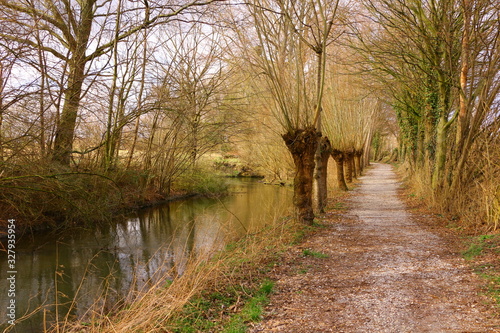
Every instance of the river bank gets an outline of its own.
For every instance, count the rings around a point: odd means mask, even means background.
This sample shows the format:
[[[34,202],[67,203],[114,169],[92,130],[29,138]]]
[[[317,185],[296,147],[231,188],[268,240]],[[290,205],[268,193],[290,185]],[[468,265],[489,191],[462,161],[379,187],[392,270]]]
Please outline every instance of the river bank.
[[[444,228],[446,221],[433,221],[429,212],[420,212],[421,204],[406,203],[408,212],[400,211],[404,205],[385,199],[381,181],[375,181],[369,189],[337,193],[329,201],[326,214],[318,218],[312,227],[296,224],[282,212],[276,210],[282,203],[268,203],[271,209],[268,222],[254,227],[240,225],[249,213],[230,214],[240,210],[228,205],[231,199],[237,200],[242,207],[250,207],[250,212],[288,188],[251,182],[255,200],[250,202],[245,190],[233,188],[231,196],[220,198],[204,199],[199,209],[185,209],[187,201],[200,202],[196,197],[175,205],[184,209],[175,217],[170,215],[178,209],[170,205],[159,211],[119,224],[112,242],[99,242],[93,248],[87,241],[80,246],[64,249],[64,244],[75,244],[76,238],[57,240],[59,260],[53,268],[46,267],[50,276],[55,272],[65,279],[78,274],[73,261],[88,262],[76,254],[86,252],[91,256],[104,253],[102,263],[113,270],[93,277],[89,275],[87,280],[103,280],[112,288],[87,305],[60,300],[60,304],[72,304],[73,312],[54,321],[45,321],[45,327],[62,332],[129,332],[134,331],[163,332],[244,332],[250,328],[256,332],[281,328],[285,331],[298,332],[314,330],[327,331],[333,328],[348,327],[351,319],[358,325],[369,323],[362,318],[341,314],[350,309],[337,306],[340,299],[354,296],[347,294],[352,287],[361,292],[374,283],[364,284],[365,275],[348,277],[346,281],[362,281],[346,287],[339,273],[348,274],[348,267],[370,267],[370,258],[376,258],[375,267],[393,267],[386,257],[392,253],[408,253],[404,267],[408,267],[394,283],[419,286],[419,274],[440,274],[440,266],[450,267],[460,260],[460,252],[466,249],[457,230]],[[483,236],[476,238],[465,255],[478,258],[467,265],[462,261],[456,271],[460,274],[467,270],[466,278],[452,277],[454,293],[459,282],[466,299],[475,299],[473,308],[494,316],[495,310],[486,297],[477,296],[484,281],[472,276],[472,265],[482,275],[489,274],[488,289],[497,288],[498,273],[493,262],[498,237]],[[233,228],[222,238],[208,240],[205,235],[216,235],[215,230],[230,230],[224,223],[213,228],[215,220],[208,213],[216,205],[232,220]],[[143,254],[133,254],[128,249],[140,249],[149,252],[163,253],[159,258],[147,260],[148,275],[137,275],[137,270],[126,268],[127,262],[142,262]],[[112,275],[116,277],[118,266],[124,275],[145,284],[121,286],[126,292],[117,300],[109,291],[119,288]],[[322,326],[311,328],[298,319],[297,311],[306,316],[314,315]],[[185,238],[175,240],[153,230],[158,227],[176,231]],[[448,295],[439,284],[427,286],[417,294],[430,290],[436,295]],[[412,241],[397,245],[400,238],[395,232],[410,232]],[[161,251],[145,245],[151,241],[169,244]],[[377,231],[381,222],[390,240],[376,241],[385,234]],[[73,289],[92,290],[91,285],[81,284],[76,280]],[[368,209],[364,206],[376,199],[384,201]],[[427,246],[433,247],[419,258],[418,250]],[[416,282],[406,283],[404,278],[416,275]],[[411,325],[415,330],[421,323],[413,317]],[[200,252],[200,244],[211,245],[208,251]],[[395,220],[405,225],[390,229]],[[173,263],[165,266],[148,266],[152,263]],[[397,246],[398,251],[384,250],[389,246]],[[191,224],[194,216],[200,217],[198,224]],[[397,196],[403,199],[405,193],[397,189]],[[53,318],[54,312],[49,310],[44,316]],[[60,289],[70,296],[71,289]],[[379,251],[376,244],[385,244]],[[429,280],[445,281],[444,277]],[[370,251],[360,251],[365,245]],[[159,216],[168,216],[168,222]],[[440,238],[438,245],[431,243]],[[20,252],[33,252],[30,248]],[[403,259],[397,254],[398,263]],[[408,193],[407,198],[416,199]],[[405,222],[411,215],[411,222]]]
[[[474,237],[474,241],[469,247],[466,235],[450,226],[450,222],[434,215],[412,196],[400,189],[391,194],[385,194],[384,181],[372,180],[368,189],[362,188],[331,199],[325,215],[318,219],[313,227],[306,227],[283,221],[275,227],[250,236],[228,247],[215,259],[193,269],[194,278],[178,284],[191,286],[174,297],[162,289],[130,311],[113,318],[114,322],[86,328],[85,332],[125,332],[130,328],[152,332],[268,332],[354,331],[362,327],[372,331],[403,332],[426,330],[440,331],[457,330],[475,332],[496,332],[500,327],[497,317],[498,309],[493,300],[498,294],[486,296],[483,291],[497,288],[498,265],[493,264],[499,237],[489,236]],[[162,299],[177,300],[176,305],[168,308],[151,308],[150,304],[165,304]],[[389,177],[387,184],[394,187],[397,181]],[[484,279],[474,275],[473,270],[484,278],[487,270],[491,276]],[[144,312],[156,314],[144,316]]]
[[[276,219],[281,223],[280,216],[286,216],[291,204],[292,189],[288,187],[269,186],[253,179],[230,178],[228,195],[212,197],[198,196],[140,210],[127,216],[123,220],[92,228],[75,228],[58,232],[40,232],[33,238],[29,235],[17,238],[17,269],[19,273],[17,284],[20,291],[17,296],[19,313],[38,312],[15,326],[22,332],[40,332],[41,322],[46,320],[49,328],[58,316],[59,322],[65,320],[67,314],[68,321],[72,322],[79,318],[88,323],[87,315],[97,307],[100,313],[115,313],[117,304],[128,304],[150,288],[162,283],[169,283],[179,276],[184,276],[189,272],[192,258],[204,258],[205,254],[212,254],[223,249],[227,244],[248,234],[271,228]],[[0,262],[0,279],[7,270],[6,261]],[[6,292],[5,283],[0,283],[0,293]],[[56,312],[54,305],[59,304]]]
[[[68,169],[58,170],[41,166],[38,170],[21,171],[10,175],[3,174],[0,183],[0,239],[7,235],[7,220],[16,220],[17,233],[21,234],[52,230],[61,230],[74,227],[87,227],[103,225],[121,218],[132,211],[198,196],[220,196],[228,194],[228,178],[254,178],[258,176],[250,172],[236,172],[228,167],[222,169],[209,166],[183,173],[170,183],[156,184],[146,172],[133,170],[109,172],[105,174],[96,172],[81,172]]]
[[[250,232],[246,232],[245,236],[229,243],[209,259],[197,256],[184,266],[183,275],[178,275],[167,283],[162,282],[154,285],[150,290],[124,308],[105,314],[99,303],[89,312],[92,316],[80,321],[60,321],[57,328],[62,332],[132,332],[136,331],[161,332],[244,332],[250,323],[258,321],[273,290],[274,281],[270,279],[274,276],[274,272],[285,264],[285,259],[292,248],[296,247],[325,227],[320,218],[313,226],[300,225],[277,211],[273,221],[267,221],[266,226]],[[341,212],[344,206],[343,200],[349,193],[336,193],[335,198],[330,199],[329,210]],[[287,190],[280,187],[265,187],[270,190]],[[305,251],[303,257],[316,255]],[[272,207],[279,208],[275,203]]]

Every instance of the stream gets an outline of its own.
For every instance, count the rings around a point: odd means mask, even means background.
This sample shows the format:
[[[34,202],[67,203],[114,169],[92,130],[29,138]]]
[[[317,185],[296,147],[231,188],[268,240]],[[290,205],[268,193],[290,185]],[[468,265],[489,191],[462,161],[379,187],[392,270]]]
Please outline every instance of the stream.
[[[72,319],[84,317],[87,310],[96,303],[111,311],[120,301],[146,290],[174,267],[176,274],[182,274],[189,256],[221,250],[227,242],[245,234],[247,230],[258,230],[272,223],[276,217],[287,215],[292,203],[292,188],[266,185],[252,179],[230,179],[230,194],[222,198],[196,197],[144,209],[130,215],[119,222],[96,230],[80,229],[56,235],[52,233],[38,234],[33,238],[30,234],[16,240],[16,279],[15,284],[16,324],[10,332],[35,333],[43,332],[45,322],[53,322],[57,316],[61,320],[69,313]],[[9,287],[7,256],[3,249],[0,257],[0,332],[7,328],[7,311]],[[2,239],[2,249],[6,248],[8,242]]]

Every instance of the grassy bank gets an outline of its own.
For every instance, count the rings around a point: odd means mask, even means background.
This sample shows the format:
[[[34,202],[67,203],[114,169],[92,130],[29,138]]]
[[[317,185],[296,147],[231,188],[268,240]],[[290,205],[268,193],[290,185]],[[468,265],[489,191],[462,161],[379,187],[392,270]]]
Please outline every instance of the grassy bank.
[[[406,188],[404,192],[408,205],[414,209],[422,210],[425,215],[432,216],[440,225],[449,228],[449,232],[453,237],[457,247],[464,249],[461,254],[473,270],[482,280],[483,293],[489,296],[500,310],[500,235],[496,227],[492,227],[480,210],[476,210],[474,218],[471,219],[465,214],[461,216],[451,214],[435,204],[431,193],[425,191],[424,186],[413,179],[407,177],[406,182]],[[484,198],[478,196],[462,207],[462,211],[471,213]]]
[[[260,321],[265,307],[274,288],[274,282],[270,278],[283,263],[288,251],[299,244],[323,226],[319,223],[312,226],[305,226],[296,222],[277,207],[274,218],[270,217],[273,223],[268,225],[265,229],[248,233],[245,237],[231,242],[221,251],[204,256],[199,254],[190,260],[182,276],[175,277],[175,267],[146,292],[142,294],[135,293],[133,299],[111,313],[102,308],[99,301],[77,322],[69,320],[59,322],[50,332],[118,333],[141,332],[173,332],[177,333],[200,332],[246,332],[253,323]],[[344,206],[340,201],[349,194],[345,192],[335,192],[329,206],[332,211],[343,210]],[[321,253],[310,251],[304,251],[303,256],[324,257]]]
[[[74,226],[87,227],[107,223],[124,212],[161,202],[194,194],[205,195],[219,195],[227,192],[228,187],[224,178],[209,168],[203,168],[185,173],[177,177],[167,186],[156,184],[155,177],[142,170],[115,170],[108,172],[77,171],[67,168],[56,167],[49,165],[33,165],[28,167],[17,166],[9,171],[3,173],[0,178],[0,237],[8,219],[16,219],[16,226],[20,232],[44,229],[54,229]]]

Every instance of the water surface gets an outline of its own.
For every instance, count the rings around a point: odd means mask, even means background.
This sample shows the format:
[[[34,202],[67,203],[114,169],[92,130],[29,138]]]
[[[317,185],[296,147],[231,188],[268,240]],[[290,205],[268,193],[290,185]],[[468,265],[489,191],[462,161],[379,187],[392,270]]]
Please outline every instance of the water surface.
[[[16,315],[18,319],[31,312],[36,312],[31,318],[17,323],[11,332],[34,333],[43,331],[43,315],[47,318],[63,317],[69,310],[72,318],[82,318],[91,305],[97,302],[104,305],[109,310],[116,306],[117,302],[146,289],[167,272],[171,274],[182,274],[189,256],[210,252],[223,248],[227,241],[244,234],[248,230],[256,230],[272,223],[275,217],[286,215],[292,203],[292,188],[265,185],[253,180],[231,180],[231,195],[221,198],[196,197],[142,210],[129,216],[120,222],[98,230],[76,229],[60,235],[49,234],[38,234],[34,237],[26,235],[18,239],[16,247]],[[7,270],[7,255],[2,251],[0,257],[0,324],[0,330],[6,329],[8,291]]]

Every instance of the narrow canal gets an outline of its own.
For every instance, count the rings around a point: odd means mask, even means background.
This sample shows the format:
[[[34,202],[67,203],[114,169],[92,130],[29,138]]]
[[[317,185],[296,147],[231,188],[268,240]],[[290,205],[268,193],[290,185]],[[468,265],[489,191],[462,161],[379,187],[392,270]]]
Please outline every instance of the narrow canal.
[[[116,223],[100,229],[76,229],[59,235],[49,234],[25,235],[18,239],[16,247],[16,313],[17,323],[10,332],[36,333],[43,332],[44,321],[53,321],[56,315],[61,319],[69,312],[71,318],[81,318],[90,307],[97,302],[111,311],[118,303],[146,289],[175,266],[175,274],[182,274],[189,256],[215,251],[223,248],[227,242],[245,234],[246,230],[257,230],[273,222],[276,217],[287,215],[292,204],[292,188],[266,185],[254,180],[230,180],[230,194],[222,198],[197,197],[170,203],[139,211]],[[2,299],[8,294],[7,265],[7,255],[1,251],[0,262],[0,294]],[[0,332],[7,328],[7,308],[2,300],[0,312]],[[20,319],[29,316],[25,321]]]

